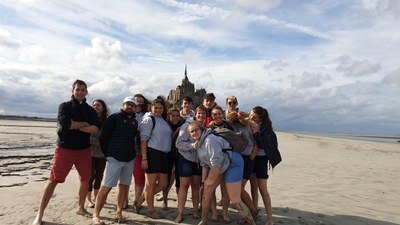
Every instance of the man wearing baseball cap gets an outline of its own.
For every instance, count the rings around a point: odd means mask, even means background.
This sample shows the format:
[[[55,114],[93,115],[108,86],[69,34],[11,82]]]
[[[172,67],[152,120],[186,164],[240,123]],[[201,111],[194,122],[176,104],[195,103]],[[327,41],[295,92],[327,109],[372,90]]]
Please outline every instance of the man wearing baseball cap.
[[[112,188],[118,185],[118,195],[116,213],[116,219],[119,223],[123,223],[127,220],[122,215],[123,203],[127,188],[131,183],[134,164],[134,159],[136,155],[135,148],[135,139],[137,132],[138,124],[135,118],[134,108],[137,104],[136,99],[132,96],[128,96],[123,101],[120,112],[110,115],[104,123],[100,137],[100,146],[107,160],[107,164],[105,176],[102,186],[97,196],[95,204],[95,208],[92,219],[94,224],[104,224],[104,222],[100,220],[100,212],[106,201],[108,195]]]

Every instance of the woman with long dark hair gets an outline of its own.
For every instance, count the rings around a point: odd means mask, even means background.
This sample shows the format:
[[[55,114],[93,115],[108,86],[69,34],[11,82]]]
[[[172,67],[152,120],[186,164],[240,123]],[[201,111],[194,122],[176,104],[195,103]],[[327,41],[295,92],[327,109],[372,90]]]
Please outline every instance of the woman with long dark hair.
[[[96,134],[91,135],[90,139],[91,143],[92,163],[92,177],[89,183],[89,189],[86,197],[89,208],[94,208],[94,203],[102,182],[105,168],[106,166],[106,159],[100,147],[99,138],[101,130]],[[109,111],[107,106],[105,102],[101,99],[97,99],[93,101],[92,106],[95,110],[97,114],[99,120],[102,126],[106,119],[109,115]],[[93,192],[93,201],[92,198],[92,190]]]
[[[260,106],[255,106],[250,113],[250,119],[256,123],[250,123],[253,131],[253,135],[259,148],[257,154],[255,158],[255,164],[251,180],[255,181],[250,183],[257,184],[258,185],[252,185],[252,189],[253,201],[257,201],[255,194],[257,187],[261,194],[267,215],[267,220],[266,225],[273,225],[272,211],[271,200],[267,187],[268,172],[268,168],[269,164],[274,167],[281,161],[281,157],[279,152],[278,147],[277,137],[272,127],[272,123],[270,119],[268,111],[264,108]]]

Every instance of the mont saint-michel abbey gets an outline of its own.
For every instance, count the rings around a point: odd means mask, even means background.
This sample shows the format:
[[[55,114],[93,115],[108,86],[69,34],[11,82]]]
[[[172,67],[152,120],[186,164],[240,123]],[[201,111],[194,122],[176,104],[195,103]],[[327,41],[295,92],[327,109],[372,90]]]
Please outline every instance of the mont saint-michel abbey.
[[[181,104],[181,99],[186,96],[190,96],[193,100],[193,109],[202,104],[203,98],[203,97],[206,93],[206,90],[203,88],[195,90],[195,85],[189,81],[188,77],[187,76],[187,69],[185,65],[184,79],[182,79],[182,84],[177,86],[176,90],[171,90],[168,95],[167,100],[172,104],[178,108]]]

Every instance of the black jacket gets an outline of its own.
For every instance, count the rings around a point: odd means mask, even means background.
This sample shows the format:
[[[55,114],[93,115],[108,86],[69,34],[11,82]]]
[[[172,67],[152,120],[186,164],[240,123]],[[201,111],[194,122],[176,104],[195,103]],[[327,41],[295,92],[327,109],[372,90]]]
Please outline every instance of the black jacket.
[[[282,160],[278,147],[278,143],[276,134],[275,133],[272,129],[267,129],[265,126],[261,125],[260,128],[260,132],[255,132],[257,133],[253,134],[255,140],[257,144],[260,149],[264,149],[266,152],[267,157],[272,167],[273,168],[281,162]]]
[[[101,134],[99,139],[101,148],[103,152],[106,157],[111,157],[119,161],[124,162],[128,162],[134,159],[136,155],[135,146],[135,138],[137,134],[138,123],[137,122],[134,113],[130,119],[125,112],[121,110],[119,113],[115,113],[109,116],[103,125]]]
[[[59,106],[57,120],[58,118],[57,131],[57,145],[63,148],[71,150],[79,150],[88,148],[90,145],[90,134],[85,132],[80,131],[76,129],[70,129],[71,124],[71,120],[79,122],[86,122],[91,125],[94,125],[100,128],[100,123],[98,119],[97,115],[95,111],[91,106],[86,103],[86,99],[81,102],[78,101],[72,96],[70,101],[61,103]]]

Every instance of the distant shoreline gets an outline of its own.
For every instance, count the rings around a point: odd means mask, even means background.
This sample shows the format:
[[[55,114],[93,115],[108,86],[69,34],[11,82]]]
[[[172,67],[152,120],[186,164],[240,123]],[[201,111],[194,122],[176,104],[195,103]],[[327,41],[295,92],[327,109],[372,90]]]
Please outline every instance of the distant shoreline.
[[[393,143],[399,143],[400,141],[400,135],[381,135],[361,134],[348,134],[342,133],[344,134],[336,133],[321,133],[302,131],[280,131],[295,134],[301,134],[308,135],[325,137],[340,138],[357,140],[370,141],[382,142]]]
[[[330,137],[342,138],[358,140],[374,141],[383,142],[388,142],[393,143],[400,142],[400,135],[383,135],[361,134],[348,134],[342,133],[344,134],[336,133],[326,133],[320,132],[322,133],[303,131],[281,131],[279,132],[295,133],[309,135],[317,136]],[[57,118],[50,118],[30,117],[26,116],[8,115],[0,115],[0,120],[7,120],[34,121],[53,122],[57,122]]]
[[[58,121],[57,120],[56,118],[50,118],[32,117],[25,116],[9,115],[0,115],[0,119],[3,120],[19,120],[36,121],[54,122]]]

